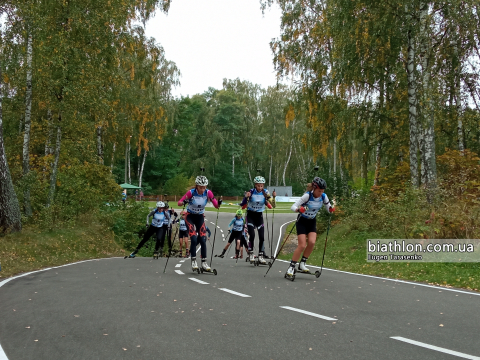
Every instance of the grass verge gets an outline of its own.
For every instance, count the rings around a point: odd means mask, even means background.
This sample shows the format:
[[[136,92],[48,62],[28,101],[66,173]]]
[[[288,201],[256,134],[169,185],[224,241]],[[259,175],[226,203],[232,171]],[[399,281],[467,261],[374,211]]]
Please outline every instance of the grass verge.
[[[0,278],[6,278],[21,273],[38,270],[46,267],[57,266],[82,260],[120,256],[124,256],[125,252],[114,240],[113,232],[96,222],[90,216],[80,220],[74,225],[51,231],[44,231],[33,226],[24,228],[20,233],[12,233],[0,239],[0,257],[1,265]]]
[[[330,229],[324,263],[324,267],[351,272],[425,283],[432,285],[461,288],[478,291],[480,287],[480,263],[433,263],[421,262],[415,263],[411,262],[401,263],[386,262],[368,263],[366,259],[366,245],[367,239],[385,238],[379,233],[353,230],[346,220]],[[326,233],[317,234],[317,239],[313,253],[309,256],[308,265],[321,266]],[[279,258],[286,260],[291,260],[292,252],[297,247],[287,243]],[[295,243],[296,237],[293,231],[289,241]],[[286,234],[290,232],[294,223],[287,225]]]

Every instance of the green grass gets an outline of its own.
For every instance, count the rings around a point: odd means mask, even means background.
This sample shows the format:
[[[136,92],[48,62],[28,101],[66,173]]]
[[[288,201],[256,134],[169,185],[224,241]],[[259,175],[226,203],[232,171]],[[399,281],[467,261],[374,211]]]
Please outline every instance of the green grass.
[[[46,267],[57,266],[83,260],[119,256],[123,256],[127,253],[114,241],[113,233],[91,218],[84,218],[73,226],[66,226],[61,229],[50,231],[43,231],[33,226],[24,228],[21,232],[10,234],[0,239],[0,257],[1,265],[0,278],[5,278],[17,274],[41,269]]]
[[[351,272],[404,280],[427,283],[433,285],[462,288],[479,291],[480,287],[480,263],[475,263],[399,263],[387,262],[367,263],[366,258],[366,239],[386,238],[379,233],[356,231],[351,229],[347,219],[333,227],[329,231],[324,267]],[[325,242],[326,232],[318,235],[313,253],[309,257],[308,264],[317,266],[321,265]],[[280,259],[291,260],[292,253],[279,255]],[[287,227],[286,235],[291,230],[293,223]]]

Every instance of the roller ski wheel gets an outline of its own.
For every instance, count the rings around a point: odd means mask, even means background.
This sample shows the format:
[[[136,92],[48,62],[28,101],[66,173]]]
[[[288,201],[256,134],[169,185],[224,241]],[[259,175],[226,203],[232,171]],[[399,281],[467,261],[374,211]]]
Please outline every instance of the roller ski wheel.
[[[159,259],[159,253],[158,252],[154,252],[153,257],[153,259]]]
[[[284,278],[293,282],[295,279],[295,275],[296,274],[290,275],[286,273],[285,272]]]
[[[314,273],[316,278],[319,278],[321,274],[320,271],[317,271]]]

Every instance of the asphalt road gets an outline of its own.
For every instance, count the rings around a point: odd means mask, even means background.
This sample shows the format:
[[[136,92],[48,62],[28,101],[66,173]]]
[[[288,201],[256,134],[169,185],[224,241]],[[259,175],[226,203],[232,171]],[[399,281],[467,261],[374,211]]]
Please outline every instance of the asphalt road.
[[[232,248],[227,259],[213,258],[212,268],[216,268],[218,275],[192,273],[188,259],[171,258],[164,275],[165,258],[105,259],[84,262],[37,272],[0,283],[0,360],[43,359],[225,359],[290,359],[295,358],[318,359],[480,359],[480,294],[345,273],[326,269],[320,278],[298,274],[294,282],[283,279],[288,263],[278,260],[265,278],[266,267],[256,267],[244,261],[229,259],[234,253]],[[215,254],[220,253],[223,246],[222,233],[226,236],[227,226],[233,215],[220,213],[215,244]],[[296,218],[290,214],[275,214],[273,247],[277,245],[280,226]],[[216,213],[207,213],[207,220],[213,234]],[[207,241],[209,258],[211,245]]]

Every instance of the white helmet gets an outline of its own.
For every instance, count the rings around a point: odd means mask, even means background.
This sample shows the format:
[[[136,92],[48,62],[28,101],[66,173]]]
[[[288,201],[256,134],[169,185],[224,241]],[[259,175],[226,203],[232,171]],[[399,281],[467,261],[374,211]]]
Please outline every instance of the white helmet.
[[[201,175],[199,176],[197,176],[195,181],[196,185],[203,186],[207,186],[208,184],[208,180],[205,176]]]
[[[156,207],[158,208],[162,208],[166,206],[165,205],[164,202],[160,201],[156,203]]]
[[[261,176],[256,176],[254,179],[254,183],[265,184],[265,178]]]

